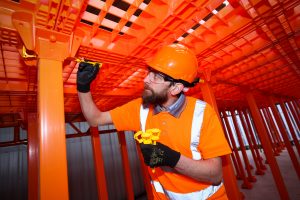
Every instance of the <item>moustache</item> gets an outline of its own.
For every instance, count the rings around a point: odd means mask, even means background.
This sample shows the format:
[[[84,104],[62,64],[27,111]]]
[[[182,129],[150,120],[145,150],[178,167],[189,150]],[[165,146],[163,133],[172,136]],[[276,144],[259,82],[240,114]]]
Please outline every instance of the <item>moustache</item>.
[[[152,92],[152,89],[149,85],[145,84],[144,85],[144,90],[151,90]]]

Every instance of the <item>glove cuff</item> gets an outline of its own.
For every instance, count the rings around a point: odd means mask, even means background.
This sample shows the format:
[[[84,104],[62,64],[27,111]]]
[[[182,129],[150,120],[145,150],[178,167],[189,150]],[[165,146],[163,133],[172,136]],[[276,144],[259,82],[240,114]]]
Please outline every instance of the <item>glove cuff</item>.
[[[178,162],[180,158],[181,154],[178,152],[174,150],[170,152],[171,154],[168,159],[168,165],[172,168],[174,168]]]
[[[77,90],[82,93],[86,93],[90,91],[90,84],[85,85],[77,84]]]

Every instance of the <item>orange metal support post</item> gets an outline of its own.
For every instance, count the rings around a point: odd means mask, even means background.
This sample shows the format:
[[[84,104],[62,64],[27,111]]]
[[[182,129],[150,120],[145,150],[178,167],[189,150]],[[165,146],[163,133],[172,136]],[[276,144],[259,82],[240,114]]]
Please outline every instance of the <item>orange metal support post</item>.
[[[117,132],[120,145],[122,158],[122,165],[124,170],[125,184],[127,196],[127,200],[134,200],[134,194],[132,178],[131,179],[130,165],[128,157],[128,153],[126,145],[125,131],[119,131],[121,132]]]
[[[299,117],[299,121],[300,119],[300,107],[296,100],[290,102],[292,103],[294,107],[298,117]]]
[[[270,110],[268,109],[270,108],[266,108],[265,110],[266,116],[267,116],[270,123],[270,125],[273,131],[274,139],[275,139],[277,148],[279,153],[280,153],[283,148],[284,150],[284,145],[283,147],[282,142],[280,138],[278,130],[274,121],[273,122],[273,118]]]
[[[28,199],[31,200],[37,200],[39,199],[38,194],[39,194],[38,189],[39,189],[38,182],[38,155],[39,157],[38,148],[38,130],[37,117],[36,113],[29,113],[28,116],[28,121],[27,138],[28,144],[27,142],[27,147],[28,177]]]
[[[268,123],[265,117],[265,115],[263,109],[260,110],[259,108],[259,110],[261,115],[263,124],[265,128],[268,138],[268,139],[270,142],[274,156],[278,156],[279,155],[276,151],[275,145],[271,137],[271,135]],[[266,163],[268,163],[268,160],[266,160]]]
[[[40,185],[40,200],[51,200],[56,199],[65,200],[69,198],[68,187],[67,165],[66,148],[65,123],[64,112],[63,86],[62,75],[62,62],[58,61],[41,58],[39,59],[38,82],[38,112],[39,120],[38,118],[39,126],[39,150],[40,155],[39,159]]]
[[[280,105],[284,115],[286,121],[288,125],[288,127],[292,136],[294,143],[298,152],[299,157],[300,155],[300,147],[299,142],[293,127],[292,124],[292,123],[288,114],[288,112],[285,106],[285,103],[282,101],[280,101]]]
[[[248,141],[250,150],[256,167],[256,174],[259,175],[263,175],[265,174],[263,170],[260,167],[258,160],[258,158],[255,153],[254,146],[253,147],[252,142],[249,136],[249,128],[248,128],[246,123],[245,120],[244,116],[243,116],[241,111],[239,109],[238,111],[241,121],[242,125],[244,129],[246,137]]]
[[[275,106],[275,101],[271,97],[269,98],[270,102],[271,108],[273,112],[275,118],[278,126],[280,130],[282,137],[284,141],[289,154],[292,161],[294,167],[299,178],[300,178],[300,166],[297,158],[295,153],[289,140],[288,135],[285,128],[284,127],[283,122],[276,107]]]
[[[233,167],[231,163],[230,156],[228,155],[224,155],[226,156],[222,156],[223,169],[223,173],[224,183],[229,200],[230,199],[234,199],[238,200],[243,198],[243,195],[239,190],[235,176]],[[201,89],[203,96],[204,100],[208,103],[214,108],[216,113],[219,114],[217,105],[215,97],[211,86],[209,83],[206,82],[201,84]],[[218,114],[220,122],[221,124],[221,120],[219,115]]]
[[[238,169],[240,174],[239,175],[240,177],[243,181],[242,188],[250,189],[252,188],[252,184],[250,183],[246,177],[246,176],[242,162],[237,148],[236,145],[231,128],[231,127],[228,120],[227,115],[224,110],[224,119],[228,132],[229,137],[232,142],[234,153],[236,157]]]
[[[267,133],[263,124],[263,121],[259,112],[259,110],[252,93],[247,93],[246,98],[248,103],[250,107],[250,110],[252,114],[254,121],[255,125],[256,125],[259,136],[267,159],[276,185],[281,198],[281,199],[286,200],[284,199],[289,199],[289,196],[280,171],[278,165],[274,156],[273,155],[272,148],[269,140],[268,139]]]
[[[290,102],[289,100],[288,105],[291,111],[291,113],[296,123],[296,125],[298,128],[299,131],[300,129],[300,121],[299,116],[298,116],[295,108],[291,100]]]
[[[98,127],[90,127],[91,136],[91,140],[93,152],[94,163],[96,178],[98,195],[98,199],[108,199],[108,196],[106,184],[105,172],[101,146],[99,134]]]
[[[234,140],[232,131],[230,126],[229,121],[225,112],[224,113],[225,118],[225,123],[228,131],[228,135],[229,135],[231,141],[233,141],[232,143],[234,152],[235,154],[239,169],[241,178],[243,181],[242,188],[249,189],[253,188],[252,187],[252,184],[250,183],[246,177],[246,173],[245,173],[241,158],[238,150],[236,146],[235,140]]]
[[[284,126],[283,122],[281,118],[278,110],[277,110],[275,102],[273,98],[271,97],[269,98],[270,104],[270,106],[276,122],[282,137],[286,147],[289,146],[291,147],[291,144],[289,140],[287,134],[288,136],[288,134]],[[289,148],[288,149],[289,151]]]
[[[269,140],[271,143],[273,150],[275,156],[279,156],[280,150],[277,145],[277,142],[274,136],[273,126],[272,128],[271,123],[267,114],[266,109],[267,108],[261,108],[262,112],[261,113],[263,117],[264,115],[265,120],[264,122],[266,130],[268,134],[269,138]]]
[[[256,178],[251,174],[251,169],[248,157],[246,151],[244,143],[242,139],[241,133],[237,122],[237,118],[236,114],[234,110],[231,110],[230,112],[232,117],[236,132],[236,133],[240,147],[241,152],[244,160],[246,170],[248,175],[247,179],[251,182],[256,182]]]
[[[235,141],[231,141],[232,140],[228,138],[230,138],[233,136],[229,136],[229,132],[227,127],[226,129],[226,125],[225,120],[224,118],[227,117],[225,111],[224,111],[219,113],[222,115],[224,120],[222,120],[222,124],[226,138],[232,150],[232,154],[230,155],[233,162],[234,168],[235,166],[236,175],[237,179],[241,179],[241,174],[237,160],[236,156],[235,155],[235,154],[237,151],[235,143]],[[234,142],[234,144],[232,143]]]
[[[256,153],[258,161],[260,165],[260,169],[265,170],[267,169],[265,165],[262,162],[263,159],[262,158],[259,152],[259,148],[255,138],[254,133],[251,127],[251,123],[246,110],[243,111],[248,127],[249,127],[249,131],[251,139],[254,145],[254,149]]]

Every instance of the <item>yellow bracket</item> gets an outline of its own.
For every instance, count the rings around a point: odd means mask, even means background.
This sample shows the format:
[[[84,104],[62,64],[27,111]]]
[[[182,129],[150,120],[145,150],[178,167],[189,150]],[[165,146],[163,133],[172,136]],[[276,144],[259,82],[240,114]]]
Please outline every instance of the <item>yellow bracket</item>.
[[[34,54],[28,54],[26,49],[25,46],[23,46],[22,51],[22,55],[21,56],[25,59],[33,58],[37,58],[37,56],[34,52]]]

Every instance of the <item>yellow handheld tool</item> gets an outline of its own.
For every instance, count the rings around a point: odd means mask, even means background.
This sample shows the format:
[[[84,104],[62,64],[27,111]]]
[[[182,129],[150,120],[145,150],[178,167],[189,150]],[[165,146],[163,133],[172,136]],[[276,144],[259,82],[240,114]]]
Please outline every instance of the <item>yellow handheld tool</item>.
[[[138,132],[134,134],[134,139],[136,139],[139,143],[150,144],[156,145],[156,142],[159,138],[161,131],[159,129],[153,128],[155,129],[149,129],[144,132],[142,131],[138,131]]]
[[[94,66],[97,64],[99,64],[99,68],[103,67],[102,66],[102,63],[90,61],[84,59],[78,58],[74,58],[74,61],[79,63],[82,62],[86,63],[91,64]]]
[[[156,145],[156,142],[159,138],[161,131],[159,129],[155,128],[153,129],[149,129],[144,132],[143,131],[139,131],[134,134],[134,139],[138,141],[140,143],[147,144],[151,144]],[[155,169],[152,169],[153,174],[155,171]]]
[[[83,58],[71,57],[66,58],[67,61],[73,61],[78,63],[82,63],[81,62],[90,64],[94,66],[97,64],[99,64],[99,68],[101,68],[103,64],[102,62],[98,62],[87,60]]]

